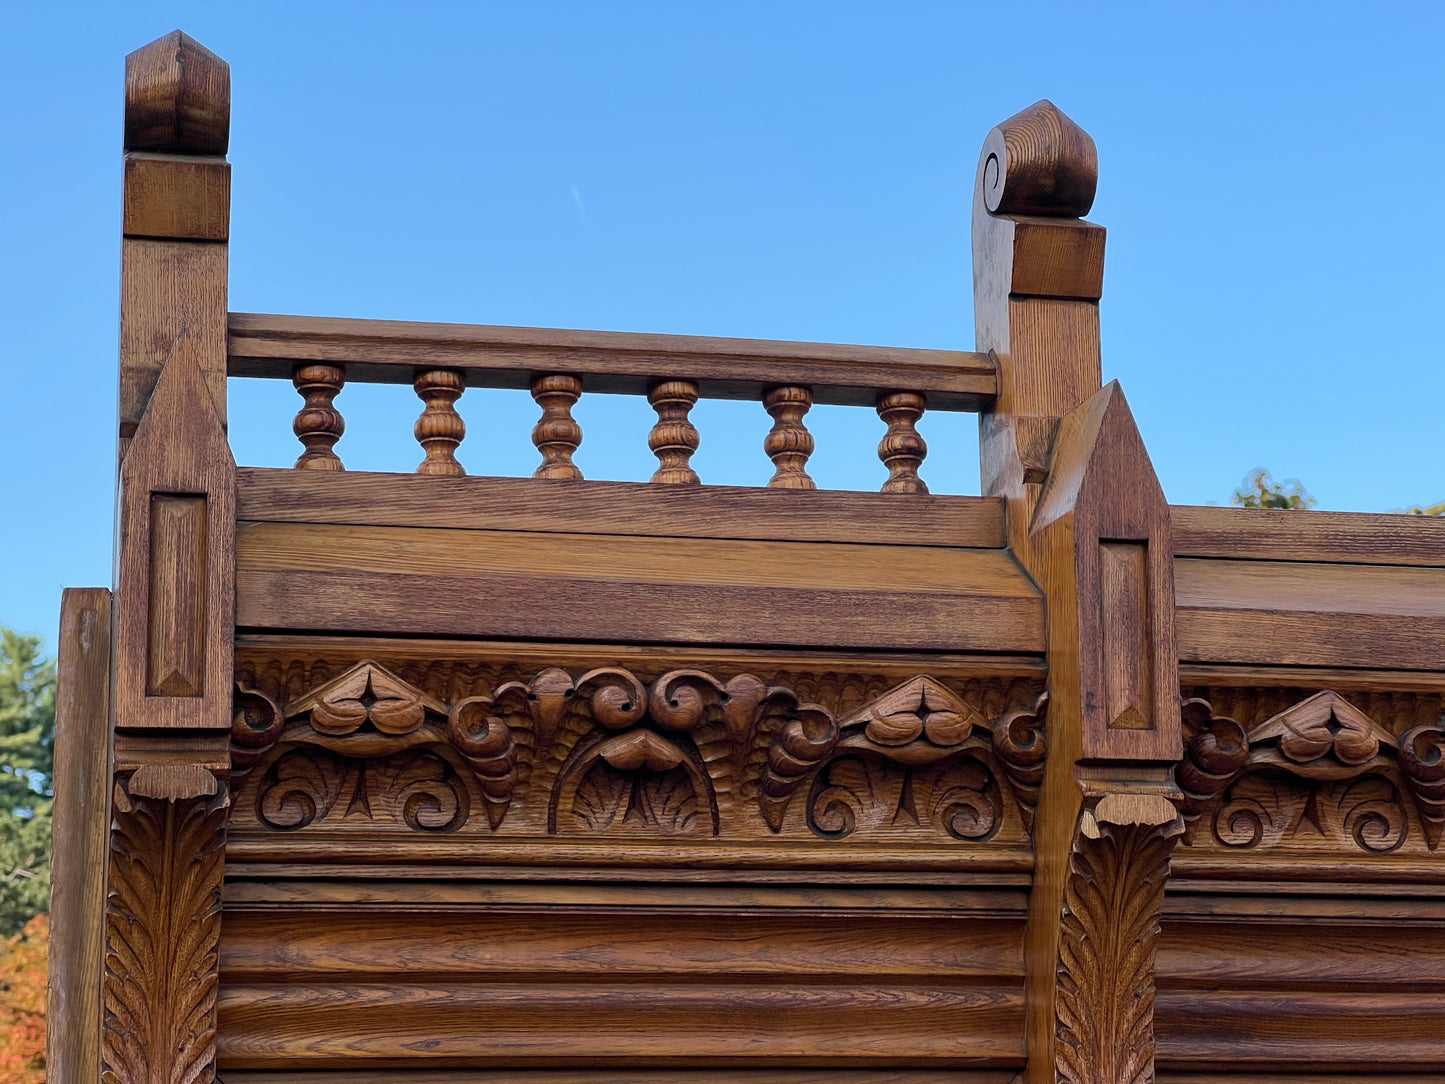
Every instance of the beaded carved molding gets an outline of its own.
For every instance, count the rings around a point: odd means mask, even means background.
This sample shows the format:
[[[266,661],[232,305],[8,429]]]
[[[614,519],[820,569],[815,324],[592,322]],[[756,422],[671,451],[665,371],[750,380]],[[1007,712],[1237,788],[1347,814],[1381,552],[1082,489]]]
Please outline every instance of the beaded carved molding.
[[[322,663],[240,673],[232,738],[233,829],[277,833],[351,832],[468,837],[790,838],[825,845],[878,839],[956,845],[1027,842],[1043,770],[1045,701],[1036,679],[987,679],[947,682],[922,674],[889,687],[883,679],[850,675],[716,675],[695,669],[671,670],[646,680],[628,669],[545,667],[522,679],[499,668],[412,664],[406,677],[370,660],[333,675]]]

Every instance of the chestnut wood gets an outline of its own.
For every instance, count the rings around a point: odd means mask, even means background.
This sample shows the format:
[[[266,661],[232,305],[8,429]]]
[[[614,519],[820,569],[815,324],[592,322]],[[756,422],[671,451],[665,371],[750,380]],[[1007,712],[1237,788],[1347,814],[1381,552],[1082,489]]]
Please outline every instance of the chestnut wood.
[[[701,397],[760,400],[765,389],[783,383],[811,386],[815,403],[873,406],[878,391],[904,387],[927,395],[931,410],[976,410],[992,401],[996,388],[995,364],[984,354],[956,351],[606,332],[231,313],[229,341],[231,376],[289,378],[292,364],[310,362],[345,365],[352,381],[372,383],[410,383],[414,367],[440,365],[465,371],[469,386],[526,389],[535,373],[554,372],[564,359],[568,371],[585,373],[588,391],[644,395],[652,381],[664,377],[696,383]]]

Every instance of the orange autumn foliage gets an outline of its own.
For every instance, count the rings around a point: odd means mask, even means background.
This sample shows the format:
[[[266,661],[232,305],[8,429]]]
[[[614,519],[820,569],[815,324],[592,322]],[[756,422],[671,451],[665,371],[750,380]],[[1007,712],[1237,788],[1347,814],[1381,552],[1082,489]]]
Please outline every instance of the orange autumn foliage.
[[[29,921],[22,932],[10,938],[0,946],[0,1084],[45,1084],[45,1069],[48,927],[48,917],[40,915]]]

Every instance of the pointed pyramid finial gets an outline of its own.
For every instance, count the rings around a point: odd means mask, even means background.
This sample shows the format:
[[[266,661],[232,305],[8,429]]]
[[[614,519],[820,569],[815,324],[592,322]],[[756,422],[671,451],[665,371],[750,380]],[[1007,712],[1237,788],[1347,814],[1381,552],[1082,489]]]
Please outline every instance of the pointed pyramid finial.
[[[227,63],[178,29],[126,56],[125,83],[125,150],[198,155],[224,155],[228,147],[230,115],[230,71]]]

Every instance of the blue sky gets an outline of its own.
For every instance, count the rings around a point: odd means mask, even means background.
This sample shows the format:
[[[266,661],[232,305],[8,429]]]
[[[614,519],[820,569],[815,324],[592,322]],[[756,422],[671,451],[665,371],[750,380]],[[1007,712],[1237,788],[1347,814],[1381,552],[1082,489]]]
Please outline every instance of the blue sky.
[[[1310,4],[608,3],[581,4],[0,4],[0,88],[7,118],[0,158],[0,449],[5,481],[0,551],[0,622],[52,636],[61,586],[109,583],[116,364],[123,55],[180,26],[233,66],[232,310],[972,348],[969,201],[980,142],[993,123],[1048,96],[1097,139],[1102,174],[1092,219],[1110,228],[1103,311],[1104,376],[1122,380],[1168,495],[1176,503],[1223,501],[1253,466],[1302,479],[1326,509],[1383,510],[1445,498],[1445,354],[1438,342],[1445,222],[1438,210],[1445,149],[1445,5]],[[355,468],[410,470],[420,457],[409,431],[419,405],[409,389],[350,387],[339,401],[349,421],[339,452]],[[471,392],[460,402],[472,432],[460,455],[472,473],[529,474],[535,406],[522,394]],[[760,485],[771,469],[759,447],[769,420],[754,403],[703,403],[695,413],[704,444],[694,463],[707,481]],[[584,396],[582,465],[590,477],[641,479],[651,470],[645,402]],[[232,381],[232,439],[241,463],[283,465],[297,454],[289,423],[299,401],[287,384]],[[812,471],[825,486],[876,488],[879,422],[869,411],[827,407],[808,417],[820,443]],[[938,492],[977,492],[973,417],[929,415],[926,478]]]

